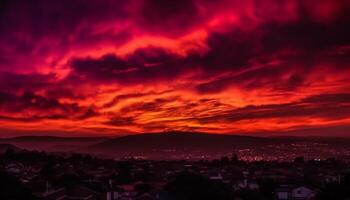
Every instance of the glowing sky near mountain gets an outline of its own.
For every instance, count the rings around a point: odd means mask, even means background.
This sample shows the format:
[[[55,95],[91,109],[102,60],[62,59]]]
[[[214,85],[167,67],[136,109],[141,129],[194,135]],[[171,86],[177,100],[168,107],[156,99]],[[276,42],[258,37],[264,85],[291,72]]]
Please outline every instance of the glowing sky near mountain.
[[[350,0],[248,0],[244,1],[238,0],[138,0],[96,1],[70,0],[45,1],[33,0],[4,0],[0,5],[0,136],[34,133],[75,135],[98,134],[118,135],[129,133],[154,132],[172,130],[266,135],[274,133],[310,134],[343,135],[350,134]]]

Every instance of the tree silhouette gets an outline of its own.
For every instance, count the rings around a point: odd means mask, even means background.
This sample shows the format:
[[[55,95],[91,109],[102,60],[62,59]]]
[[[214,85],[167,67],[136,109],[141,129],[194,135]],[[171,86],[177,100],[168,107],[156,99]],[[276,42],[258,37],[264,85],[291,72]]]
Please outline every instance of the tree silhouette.
[[[7,200],[22,200],[27,199],[25,200],[30,200],[34,199],[34,198],[29,190],[15,177],[3,171],[0,171],[0,199]]]

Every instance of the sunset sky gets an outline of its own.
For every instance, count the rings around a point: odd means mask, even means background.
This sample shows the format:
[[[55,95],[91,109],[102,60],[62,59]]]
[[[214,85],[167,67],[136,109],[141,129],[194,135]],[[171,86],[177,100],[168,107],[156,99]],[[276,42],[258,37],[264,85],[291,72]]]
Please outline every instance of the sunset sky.
[[[85,0],[5,0],[0,2],[0,137],[24,135],[54,135],[71,136],[94,135],[120,135],[149,132],[182,131],[258,135],[307,135],[350,136],[350,0],[344,0],[142,0],[119,0],[115,1]]]

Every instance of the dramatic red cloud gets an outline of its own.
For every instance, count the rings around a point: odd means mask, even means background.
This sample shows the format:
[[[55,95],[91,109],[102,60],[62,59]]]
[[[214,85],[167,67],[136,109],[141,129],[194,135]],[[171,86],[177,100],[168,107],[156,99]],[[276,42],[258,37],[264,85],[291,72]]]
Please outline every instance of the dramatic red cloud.
[[[286,133],[291,134],[345,135],[350,122],[350,0],[310,0],[306,1],[254,0],[241,1],[229,0],[212,1],[202,0],[181,0],[173,1],[153,0],[131,1],[124,0],[112,1],[100,1],[60,0],[56,1],[22,0],[4,0],[0,4],[0,127],[3,136],[34,133],[59,134],[122,134],[173,130],[265,135]]]

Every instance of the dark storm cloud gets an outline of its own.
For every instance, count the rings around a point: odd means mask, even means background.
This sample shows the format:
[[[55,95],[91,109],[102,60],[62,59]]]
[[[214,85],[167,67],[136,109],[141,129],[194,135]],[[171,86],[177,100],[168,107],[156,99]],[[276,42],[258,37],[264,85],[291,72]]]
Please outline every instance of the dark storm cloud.
[[[89,2],[78,0],[73,1],[65,0],[52,1],[36,0],[20,1],[22,0],[6,0],[2,1],[0,16],[0,67],[4,70],[12,72],[21,69],[31,70],[36,65],[43,65],[42,60],[49,56],[58,60],[53,60],[49,65],[57,65],[54,63],[59,61],[60,56],[72,49],[77,48],[87,48],[105,42],[111,42],[118,44],[123,42],[129,37],[129,33],[125,31],[114,32],[112,27],[96,31],[96,26],[101,26],[101,24],[112,24],[119,20],[125,20],[128,15],[126,8],[126,1],[122,0],[114,1],[89,1]],[[31,62],[26,62],[29,58]]]
[[[48,97],[52,99],[68,98],[73,99],[80,99],[85,97],[77,91],[74,91],[75,87],[70,86],[57,80],[54,74],[40,74],[36,73],[30,74],[22,74],[7,72],[0,72],[0,92],[12,94],[30,93],[34,93],[38,91],[42,91]]]
[[[234,122],[244,120],[265,119],[274,118],[281,119],[286,118],[301,117],[318,118],[330,120],[345,119],[350,117],[350,94],[344,93],[346,94],[324,94],[312,96],[306,98],[299,101],[295,102],[280,104],[256,105],[252,105],[241,108],[230,110],[232,111],[227,111],[218,115],[199,119],[200,122],[205,124],[208,123],[224,121],[230,122]]]
[[[140,14],[139,19],[140,26],[156,34],[160,32],[166,32],[172,35],[176,35],[183,32],[187,31],[193,27],[193,26],[202,21],[199,15],[198,9],[195,1],[191,0],[164,1],[164,0],[146,0],[140,10]]]
[[[171,92],[171,90],[166,90],[168,91],[152,92],[154,91],[148,92],[132,93],[117,95],[110,101],[102,106],[104,108],[108,108],[116,105],[120,102],[126,100],[138,98],[155,95],[165,94]]]
[[[262,43],[262,47],[267,53],[276,51],[281,48],[291,48],[298,49],[306,51],[317,51],[332,47],[339,45],[349,44],[350,40],[349,37],[347,37],[350,32],[349,23],[350,25],[350,15],[345,18],[341,18],[330,24],[324,23],[319,23],[315,22],[310,19],[306,18],[302,18],[296,22],[278,24],[280,23],[268,23],[261,27],[261,32],[264,32],[260,40]]]
[[[135,119],[132,117],[115,117],[111,119],[106,122],[106,124],[116,126],[132,125],[135,123]]]
[[[292,68],[286,64],[283,66],[269,66],[251,70],[237,74],[238,75],[233,75],[197,85],[196,88],[197,92],[202,94],[209,93],[214,93],[221,92],[227,89],[228,87],[233,86],[247,90],[252,90],[260,88],[269,88],[275,90],[287,90],[291,91],[303,85],[304,80],[302,75],[294,74],[289,75],[296,68]],[[288,75],[287,79],[283,79],[284,75]]]
[[[95,59],[89,58],[76,58],[71,61],[71,65],[74,70],[72,75],[66,79],[72,79],[73,81],[77,78],[89,81],[90,80],[104,83],[107,82],[114,82],[126,85],[143,83],[143,84],[167,80],[165,81],[174,80],[183,74],[192,70],[190,63],[191,61],[185,58],[182,58],[160,49],[150,48],[146,48],[138,50],[127,58],[120,58],[114,55],[106,55],[100,58]]]
[[[128,15],[125,9],[126,1],[121,0],[115,1],[91,1],[87,2],[82,0],[76,0],[72,1],[68,0],[48,1],[42,0],[30,0],[26,1],[16,0],[6,0],[2,2],[2,10],[0,20],[0,28],[5,31],[1,33],[1,35],[6,34],[7,37],[9,32],[23,31],[35,38],[41,37],[49,35],[53,36],[64,35],[69,32],[72,32],[82,24],[87,23],[94,23],[106,20],[112,20],[120,18],[124,18]]]
[[[87,59],[77,59],[72,61],[72,65],[74,69],[78,76],[80,75],[85,76],[88,78],[95,79],[107,80],[112,79],[119,74],[122,73],[126,72],[128,70],[132,70],[132,65],[112,55],[106,55],[99,59],[85,58]]]
[[[208,41],[214,40],[217,45],[211,45],[211,51],[199,60],[207,71],[236,72],[246,69],[255,64],[263,66],[274,60],[282,62],[278,67],[272,67],[268,66],[231,76],[198,85],[196,90],[200,93],[210,93],[221,92],[231,85],[240,85],[247,89],[252,89],[260,87],[265,87],[271,83],[278,81],[278,85],[284,85],[283,88],[292,90],[301,85],[305,82],[304,76],[311,73],[318,68],[320,64],[326,64],[334,66],[333,70],[342,70],[350,68],[350,60],[347,51],[341,53],[334,48],[340,46],[345,46],[350,44],[350,18],[346,19],[342,18],[332,24],[316,23],[304,18],[296,22],[288,23],[275,23],[263,24],[250,33],[246,33],[245,37],[241,37],[236,32],[210,36]],[[284,75],[293,74],[286,80],[281,79]],[[281,54],[286,49],[291,50],[291,53]],[[333,49],[334,52],[325,52]]]
[[[339,105],[340,104],[349,104],[350,102],[350,94],[348,93],[339,93],[337,94],[325,94],[315,95],[304,99],[304,102],[308,103],[323,104]]]
[[[68,99],[77,100],[86,98],[86,95],[82,94],[80,94],[76,91],[75,90],[74,92],[75,88],[66,86],[53,85],[53,86],[46,89],[45,92],[45,96],[47,96],[56,99],[66,98]]]
[[[35,120],[40,119],[51,119],[74,118],[78,118],[82,119],[85,118],[90,117],[96,114],[91,108],[87,108],[81,107],[76,104],[60,103],[58,100],[41,96],[31,93],[27,92],[21,95],[15,95],[10,93],[0,92],[0,111],[4,114],[3,118],[8,117],[8,118],[19,119]],[[27,113],[22,117],[9,117],[13,114],[20,114],[22,113]]]
[[[163,106],[168,103],[176,101],[176,100],[180,98],[176,96],[175,97],[163,98],[157,98],[154,100],[150,102],[140,102],[134,103],[130,105],[124,107],[120,110],[122,114],[123,113],[130,113],[142,111],[142,112],[146,111],[161,111]]]
[[[54,76],[49,74],[48,75],[36,74],[20,74],[8,72],[0,72],[0,91],[4,91],[13,92],[26,90],[27,91],[41,89],[48,86],[48,84],[54,80]]]

